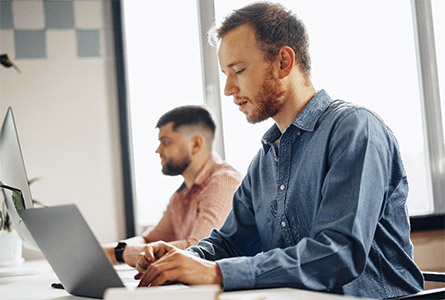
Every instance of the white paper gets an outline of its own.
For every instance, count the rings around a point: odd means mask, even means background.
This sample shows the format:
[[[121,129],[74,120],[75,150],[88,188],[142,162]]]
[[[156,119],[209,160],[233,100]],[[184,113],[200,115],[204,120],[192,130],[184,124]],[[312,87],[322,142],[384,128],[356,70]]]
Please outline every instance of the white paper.
[[[175,285],[169,285],[171,286],[151,287],[142,287],[134,290],[130,290],[123,288],[113,288],[107,289],[104,295],[104,300],[146,300],[151,299],[174,300],[217,300],[218,295],[221,291],[220,285],[199,285],[195,286]]]

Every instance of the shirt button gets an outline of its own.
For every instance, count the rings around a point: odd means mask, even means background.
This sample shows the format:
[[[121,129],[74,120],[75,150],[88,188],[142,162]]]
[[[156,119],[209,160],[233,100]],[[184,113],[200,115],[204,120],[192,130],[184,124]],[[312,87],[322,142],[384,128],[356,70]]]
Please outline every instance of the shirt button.
[[[282,221],[281,223],[282,227],[285,227],[286,226],[286,222]]]
[[[284,190],[285,189],[285,185],[281,185],[280,188],[280,190]]]

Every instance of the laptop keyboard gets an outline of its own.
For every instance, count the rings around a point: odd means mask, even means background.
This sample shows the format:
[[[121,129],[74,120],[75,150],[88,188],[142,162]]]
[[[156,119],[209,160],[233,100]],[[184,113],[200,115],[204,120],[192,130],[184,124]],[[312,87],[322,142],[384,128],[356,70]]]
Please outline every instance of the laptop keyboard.
[[[137,270],[134,268],[125,264],[120,264],[122,265],[115,265],[114,267],[118,275],[122,281],[125,286],[130,288],[137,287],[139,283],[139,280],[135,280],[134,277],[137,273]]]

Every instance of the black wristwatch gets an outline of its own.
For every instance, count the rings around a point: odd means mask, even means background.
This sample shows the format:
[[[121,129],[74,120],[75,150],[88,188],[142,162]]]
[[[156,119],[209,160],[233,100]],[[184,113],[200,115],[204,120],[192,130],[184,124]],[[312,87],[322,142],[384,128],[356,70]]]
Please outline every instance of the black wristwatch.
[[[123,253],[127,244],[124,242],[119,242],[117,246],[114,249],[115,257],[118,262],[123,263],[124,263],[123,257]]]

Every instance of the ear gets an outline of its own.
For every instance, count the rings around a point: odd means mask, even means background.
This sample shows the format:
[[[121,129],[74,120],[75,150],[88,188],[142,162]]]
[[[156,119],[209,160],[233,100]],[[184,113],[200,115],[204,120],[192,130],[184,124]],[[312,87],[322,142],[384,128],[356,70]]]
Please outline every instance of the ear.
[[[280,73],[280,78],[283,78],[287,76],[292,70],[295,65],[295,52],[290,47],[286,46],[284,46],[279,50],[278,57],[280,64],[280,68],[279,75]]]
[[[191,143],[191,154],[194,155],[198,153],[203,149],[204,145],[204,138],[201,134],[197,134],[193,136],[192,137],[190,141]]]

